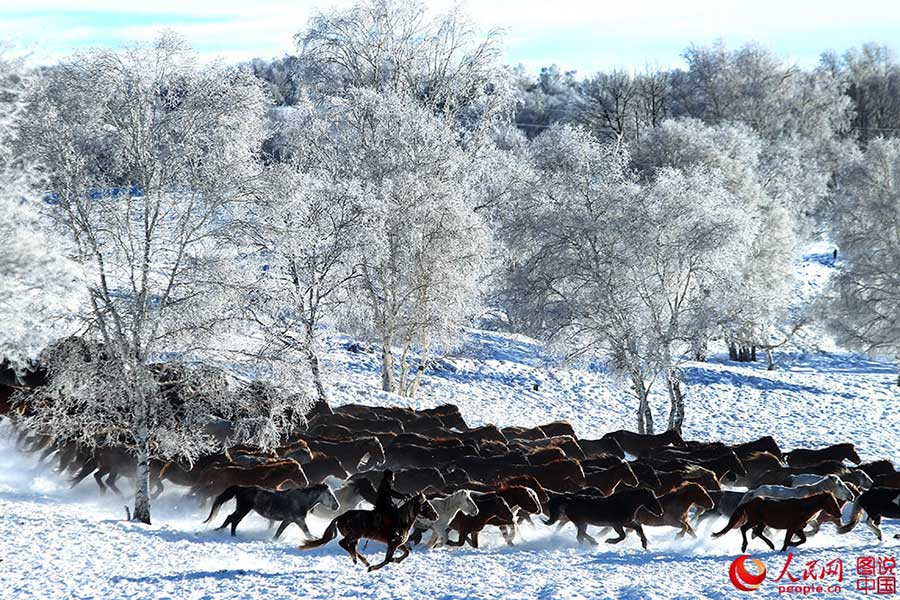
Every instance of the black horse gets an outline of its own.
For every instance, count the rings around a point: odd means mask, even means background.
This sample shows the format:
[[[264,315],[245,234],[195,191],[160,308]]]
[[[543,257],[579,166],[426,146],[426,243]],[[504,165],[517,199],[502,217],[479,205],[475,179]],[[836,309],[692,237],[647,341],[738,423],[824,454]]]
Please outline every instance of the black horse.
[[[215,498],[209,516],[204,522],[208,523],[214,518],[222,504],[233,498],[237,499],[235,511],[229,515],[218,529],[222,529],[231,524],[231,535],[235,537],[237,525],[252,509],[264,517],[273,521],[282,521],[273,538],[277,540],[290,523],[296,523],[303,531],[307,539],[312,537],[305,521],[308,512],[315,506],[320,504],[331,510],[336,510],[340,507],[338,501],[328,486],[324,484],[317,484],[303,488],[279,491],[273,491],[254,486],[231,486]]]

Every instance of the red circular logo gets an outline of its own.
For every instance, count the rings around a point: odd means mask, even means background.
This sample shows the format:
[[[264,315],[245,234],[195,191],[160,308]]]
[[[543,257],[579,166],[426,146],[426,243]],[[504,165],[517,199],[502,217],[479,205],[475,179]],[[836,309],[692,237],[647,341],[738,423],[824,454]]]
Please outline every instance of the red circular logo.
[[[760,559],[753,558],[749,555],[742,555],[735,559],[731,564],[729,571],[729,575],[732,583],[738,590],[746,592],[754,591],[760,587],[766,576],[766,568]],[[745,563],[749,559],[755,565],[757,573],[753,574],[748,571]]]

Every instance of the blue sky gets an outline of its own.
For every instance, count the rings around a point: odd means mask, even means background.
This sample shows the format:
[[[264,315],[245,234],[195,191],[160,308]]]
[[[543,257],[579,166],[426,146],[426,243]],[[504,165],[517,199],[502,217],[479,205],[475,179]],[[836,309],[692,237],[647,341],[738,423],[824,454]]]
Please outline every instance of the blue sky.
[[[487,0],[471,1],[462,6],[480,29],[504,28],[505,61],[536,71],[549,63],[584,73],[603,68],[639,69],[648,64],[664,67],[681,65],[680,52],[691,43],[708,44],[721,37],[731,47],[754,39],[805,67],[816,63],[821,52],[827,49],[843,50],[870,40],[894,46],[900,38],[900,2],[864,0],[765,0],[743,1],[715,0]],[[32,53],[32,62],[52,62],[78,48],[98,45],[117,46],[129,41],[152,39],[163,27],[182,32],[205,58],[232,61],[281,55],[293,50],[292,36],[303,28],[309,16],[318,10],[349,6],[349,0],[259,0],[251,2],[196,0],[158,0],[151,2],[130,2],[123,0],[33,0],[29,2],[0,0],[0,38],[9,38]],[[435,13],[449,9],[454,0],[433,0],[426,3]]]

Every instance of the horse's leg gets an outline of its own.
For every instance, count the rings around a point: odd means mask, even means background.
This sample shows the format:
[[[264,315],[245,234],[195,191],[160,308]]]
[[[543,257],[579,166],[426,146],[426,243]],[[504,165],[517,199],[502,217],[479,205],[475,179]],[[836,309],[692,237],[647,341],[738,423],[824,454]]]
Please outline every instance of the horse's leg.
[[[117,472],[111,472],[107,478],[105,482],[108,488],[112,489],[117,495],[122,496],[121,490],[119,490],[115,483],[119,476]]]
[[[793,529],[788,529],[786,532],[783,546],[782,547],[781,552],[785,552],[792,544],[791,543],[794,533]]]
[[[742,537],[742,552],[745,552],[748,545],[747,532],[753,526],[749,523],[746,523],[740,527]]]
[[[765,535],[765,527],[759,527],[754,530],[756,537],[759,537],[761,539],[773,550],[775,549],[774,543]]]
[[[641,525],[635,521],[625,526],[634,530],[638,535],[641,541],[642,546],[646,551],[648,543]]]
[[[289,525],[292,522],[288,520],[283,520],[280,524],[275,534],[274,535],[273,540],[278,540],[284,531]]]
[[[236,536],[236,528],[243,518],[247,516],[252,509],[253,508],[249,506],[245,507],[238,506],[235,511],[230,517],[232,519],[231,526],[231,536],[234,537]]]
[[[796,543],[792,542],[792,546],[799,546],[803,544],[807,541],[807,537],[802,528],[797,530],[796,534],[799,538]]]
[[[448,532],[446,544],[449,546],[460,547],[464,545],[466,541],[468,534],[462,531],[458,531],[458,535],[459,537],[457,541],[453,541],[449,536],[449,532]]]
[[[339,540],[338,544],[347,551],[350,555],[355,565],[357,562],[356,541],[351,540],[345,537]]]
[[[382,568],[392,561],[394,552],[396,550],[397,546],[396,542],[393,541],[388,543],[386,551],[385,558],[379,563],[375,565],[369,566],[368,569],[370,571],[378,570]]]
[[[681,520],[682,530],[679,537],[683,537],[687,533],[692,537],[697,538],[696,533],[686,517]]]
[[[883,535],[881,530],[879,526],[880,525],[881,517],[880,515],[867,514],[866,524],[876,535],[879,541],[883,541]]]
[[[476,532],[472,532],[469,536],[469,542],[471,546],[477,549],[479,546],[479,531],[474,531]]]
[[[437,546],[439,540],[443,543],[444,541],[438,529],[432,528],[431,530],[432,534],[429,539],[425,546],[427,550],[431,550]]]
[[[107,471],[101,468],[94,472],[93,476],[102,493],[105,494],[107,491],[107,489],[102,480],[102,479],[107,473]]]
[[[402,551],[403,555],[399,557],[393,559],[394,562],[399,563],[406,559],[410,555],[410,550],[407,544],[405,543],[398,546],[398,549]]]
[[[301,529],[303,531],[304,535],[307,539],[311,539],[313,537],[305,521],[305,516],[300,516],[295,522]]]
[[[804,534],[809,537],[816,535],[820,529],[821,525],[819,518],[814,518],[808,523],[812,528],[807,532]]]
[[[618,537],[605,539],[606,543],[613,544],[617,544],[623,541],[626,537],[626,533],[622,525],[616,525],[612,527],[618,535]]]

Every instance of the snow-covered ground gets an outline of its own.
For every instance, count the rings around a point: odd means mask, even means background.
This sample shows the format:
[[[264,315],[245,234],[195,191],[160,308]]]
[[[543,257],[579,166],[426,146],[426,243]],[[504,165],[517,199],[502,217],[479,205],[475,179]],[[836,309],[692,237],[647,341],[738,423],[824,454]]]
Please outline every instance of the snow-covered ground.
[[[50,470],[15,452],[8,429],[0,430],[0,598],[730,598],[742,595],[729,582],[728,568],[740,549],[739,532],[712,541],[708,533],[725,523],[710,523],[700,530],[698,539],[675,540],[671,529],[649,530],[650,550],[644,551],[632,535],[619,546],[578,547],[571,526],[556,534],[544,526],[523,529],[523,541],[508,549],[496,533],[484,536],[481,549],[416,550],[405,562],[372,574],[355,565],[335,543],[311,552],[299,552],[300,530],[294,529],[274,543],[263,519],[253,516],[244,521],[236,539],[202,524],[207,510],[182,499],[178,490],[169,490],[154,506],[154,526],[146,527],[124,522],[126,499],[99,497],[89,478],[73,491]],[[767,371],[764,364],[735,364],[715,355],[708,363],[690,363],[686,368],[688,398],[685,432],[689,438],[735,442],[773,434],[785,448],[853,441],[865,460],[884,458],[900,461],[900,393],[895,385],[897,365],[833,350],[827,353],[806,344],[777,355],[779,370]],[[416,408],[453,401],[471,425],[486,423],[532,425],[559,419],[568,419],[581,436],[598,436],[611,429],[634,428],[634,403],[601,365],[560,366],[540,344],[524,337],[471,330],[460,350],[426,378]],[[844,560],[843,591],[819,596],[846,597],[855,595],[857,556],[900,556],[900,542],[891,536],[900,531],[900,521],[885,521],[886,539],[880,544],[864,526],[842,537],[829,526],[796,552],[789,572],[801,577],[806,561]],[[378,355],[351,352],[335,339],[326,360],[336,403],[396,404],[402,400],[378,392]],[[798,294],[814,293],[826,279],[830,255],[810,254],[802,266]],[[786,558],[754,540],[749,550],[766,564],[770,578],[777,577]],[[778,596],[778,583],[767,581],[755,596]],[[656,398],[656,419],[665,422],[666,401]],[[365,552],[372,557],[384,550],[382,545],[371,542]],[[314,522],[314,533],[324,530],[325,522]]]

